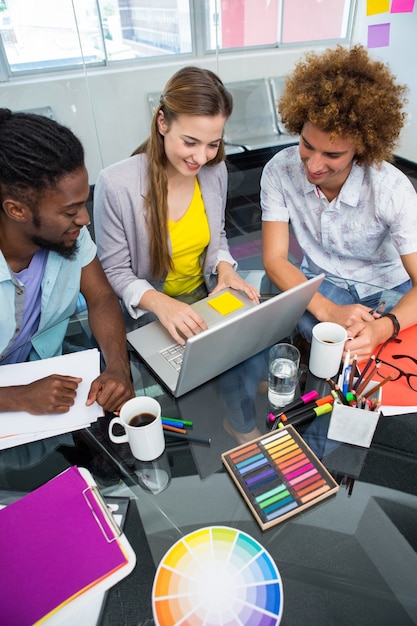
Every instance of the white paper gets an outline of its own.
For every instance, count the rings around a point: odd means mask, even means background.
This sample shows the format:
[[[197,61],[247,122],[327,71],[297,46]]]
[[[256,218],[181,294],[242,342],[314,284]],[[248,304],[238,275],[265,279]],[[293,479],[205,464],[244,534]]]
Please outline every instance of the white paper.
[[[88,407],[85,405],[92,381],[100,374],[100,352],[96,349],[91,349],[48,359],[9,365],[0,366],[0,386],[10,386],[27,384],[41,378],[54,374],[68,375],[82,378],[82,382],[78,386],[74,404],[67,413],[52,415],[34,415],[21,411],[4,412],[0,414],[0,449],[50,436],[83,428],[96,421],[99,416],[103,415],[103,409],[96,403]],[[16,441],[11,443],[11,438]]]
[[[384,416],[399,415],[413,413],[417,413],[417,406],[401,406],[381,405],[380,410]]]

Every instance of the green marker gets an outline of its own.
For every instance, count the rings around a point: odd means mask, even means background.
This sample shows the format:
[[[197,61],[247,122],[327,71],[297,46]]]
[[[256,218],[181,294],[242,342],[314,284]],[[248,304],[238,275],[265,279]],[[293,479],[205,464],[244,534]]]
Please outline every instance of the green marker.
[[[192,427],[193,426],[193,422],[191,421],[181,419],[183,418],[178,418],[162,417],[161,419],[166,421],[175,422],[181,422],[186,426]]]

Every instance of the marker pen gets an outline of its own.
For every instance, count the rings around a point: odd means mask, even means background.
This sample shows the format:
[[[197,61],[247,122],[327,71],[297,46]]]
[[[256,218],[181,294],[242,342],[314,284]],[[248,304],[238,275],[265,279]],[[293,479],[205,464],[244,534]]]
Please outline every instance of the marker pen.
[[[318,406],[312,407],[311,405],[292,412],[287,414],[283,414],[276,420],[272,426],[271,431],[275,430],[279,427],[279,423],[284,422],[284,425],[288,423],[289,424],[299,423],[299,420],[303,421],[302,417],[303,418],[307,416],[307,421],[319,415],[324,414],[332,410],[333,406],[332,402],[328,402]]]
[[[305,405],[317,399],[319,395],[317,391],[313,390],[293,401],[276,412],[273,412],[274,416],[277,417],[289,411]]]
[[[277,417],[272,413],[268,413],[268,420],[270,427],[276,420],[280,421],[283,417],[283,421],[289,420],[292,416],[299,415],[312,408],[318,407],[328,403],[333,404],[334,400],[334,396],[329,394],[310,403],[296,409],[289,410],[282,414]]]
[[[342,391],[345,396],[348,392],[350,388],[349,385],[350,377],[352,369],[352,366],[348,365],[344,370],[343,374]]]
[[[332,403],[327,403],[317,407],[305,412],[298,415],[292,416],[288,418],[288,424],[295,426],[303,424],[312,421],[317,417],[328,413],[332,411],[333,407]]]

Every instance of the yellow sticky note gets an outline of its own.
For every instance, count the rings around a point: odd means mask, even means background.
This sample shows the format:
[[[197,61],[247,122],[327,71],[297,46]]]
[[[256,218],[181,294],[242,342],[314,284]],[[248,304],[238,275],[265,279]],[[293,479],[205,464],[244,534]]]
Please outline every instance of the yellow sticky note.
[[[214,298],[209,300],[208,303],[217,311],[224,316],[229,314],[244,306],[242,302],[236,297],[228,292],[226,292]]]
[[[389,0],[367,0],[367,8],[366,13],[368,16],[383,13],[389,11]]]

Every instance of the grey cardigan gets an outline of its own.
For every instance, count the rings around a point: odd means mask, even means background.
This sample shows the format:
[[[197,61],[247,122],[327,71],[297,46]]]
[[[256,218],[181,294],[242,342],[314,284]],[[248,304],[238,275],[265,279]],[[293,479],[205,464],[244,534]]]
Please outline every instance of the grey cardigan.
[[[124,303],[131,316],[135,319],[144,313],[137,305],[145,291],[153,288],[162,289],[163,281],[155,281],[152,277],[150,263],[148,231],[145,220],[144,197],[147,187],[147,162],[146,155],[140,154],[111,165],[100,172],[94,189],[94,225],[99,258],[110,282],[117,295]],[[208,278],[207,283],[209,290],[213,288],[216,282],[213,275],[219,262],[224,260],[236,267],[236,263],[230,254],[225,231],[225,209],[227,193],[227,171],[225,163],[211,166],[203,166],[198,175],[199,182],[207,216],[210,233],[210,241],[202,262],[202,270]]]

